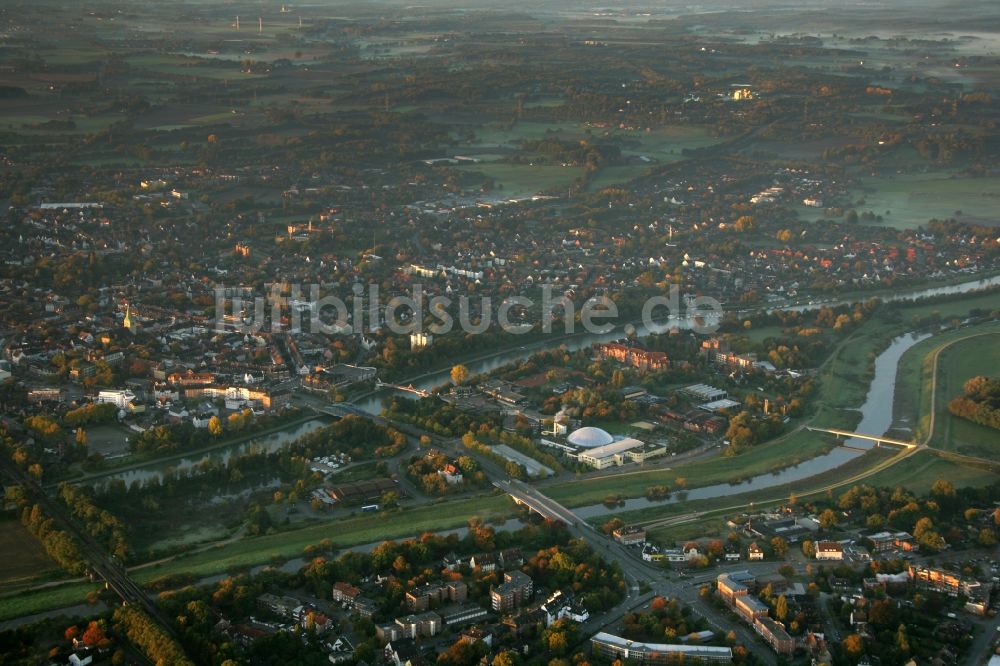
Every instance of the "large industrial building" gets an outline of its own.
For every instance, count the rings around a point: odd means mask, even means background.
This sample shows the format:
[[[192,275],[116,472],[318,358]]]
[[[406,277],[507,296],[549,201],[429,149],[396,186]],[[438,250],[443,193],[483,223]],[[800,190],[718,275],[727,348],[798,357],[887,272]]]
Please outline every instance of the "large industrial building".
[[[613,660],[619,659],[627,662],[655,666],[679,663],[690,661],[694,663],[732,663],[732,650],[728,647],[718,647],[693,644],[660,644],[636,642],[604,632],[599,632],[592,637],[591,643],[594,654]]]

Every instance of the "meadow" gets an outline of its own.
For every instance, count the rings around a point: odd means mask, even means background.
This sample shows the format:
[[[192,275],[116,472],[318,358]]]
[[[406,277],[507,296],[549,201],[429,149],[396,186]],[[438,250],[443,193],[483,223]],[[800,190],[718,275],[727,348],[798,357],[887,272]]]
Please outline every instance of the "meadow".
[[[868,211],[884,217],[881,225],[896,229],[911,229],[926,225],[929,220],[953,218],[971,223],[1000,226],[1000,215],[997,211],[1000,198],[1000,176],[974,177],[945,172],[932,172],[923,174],[886,175],[860,178],[861,186],[850,193],[858,214]],[[797,211],[803,219],[815,220],[823,217],[822,209],[810,209],[802,205]]]

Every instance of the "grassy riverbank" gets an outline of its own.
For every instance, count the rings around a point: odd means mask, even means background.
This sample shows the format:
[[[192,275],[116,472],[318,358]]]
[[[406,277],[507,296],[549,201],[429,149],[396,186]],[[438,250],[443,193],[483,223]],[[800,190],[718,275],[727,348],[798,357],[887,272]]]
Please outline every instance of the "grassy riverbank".
[[[488,521],[509,518],[517,515],[517,509],[507,495],[491,495],[433,504],[379,514],[366,513],[340,520],[322,522],[263,536],[237,540],[151,566],[133,568],[133,577],[139,584],[147,584],[166,575],[183,574],[204,577],[242,569],[280,559],[289,559],[302,556],[306,546],[315,545],[324,539],[331,539],[337,547],[349,547],[385,540],[416,537],[423,533],[462,527],[474,516]],[[47,610],[84,603],[88,593],[100,587],[89,583],[68,583],[58,587],[32,591],[0,598],[0,620],[36,613]]]

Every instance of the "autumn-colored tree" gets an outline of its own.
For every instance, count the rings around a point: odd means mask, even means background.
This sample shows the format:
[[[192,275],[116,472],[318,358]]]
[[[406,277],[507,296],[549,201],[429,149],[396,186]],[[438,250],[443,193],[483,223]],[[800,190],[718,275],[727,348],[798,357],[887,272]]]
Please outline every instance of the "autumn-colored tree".
[[[843,640],[842,645],[847,654],[853,658],[858,658],[864,653],[864,644],[861,636],[855,633],[849,635]]]
[[[469,378],[469,371],[467,367],[460,364],[458,364],[452,367],[450,374],[452,381],[455,385],[461,385]]]
[[[91,621],[83,635],[82,639],[87,646],[96,646],[107,640],[106,633],[101,625],[96,621]]]
[[[788,605],[785,595],[780,595],[775,604],[775,615],[778,620],[784,621],[789,613]]]
[[[213,415],[209,420],[208,426],[208,430],[210,434],[214,437],[220,436],[223,432],[223,428],[222,423],[218,416]]]
[[[517,660],[516,653],[509,650],[503,650],[496,655],[491,662],[493,666],[516,666]]]

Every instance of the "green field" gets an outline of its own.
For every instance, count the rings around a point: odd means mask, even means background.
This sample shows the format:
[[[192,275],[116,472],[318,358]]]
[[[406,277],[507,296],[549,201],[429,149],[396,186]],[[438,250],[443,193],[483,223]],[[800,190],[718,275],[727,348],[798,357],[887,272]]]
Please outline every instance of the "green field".
[[[1000,176],[972,177],[933,172],[926,174],[912,174],[861,178],[861,187],[851,192],[852,202],[864,201],[855,207],[859,214],[866,211],[883,216],[883,225],[897,229],[907,229],[925,225],[931,218],[944,219],[955,217],[961,220],[996,226],[1000,224],[1000,215],[997,210]],[[801,208],[799,212],[804,219],[816,219],[823,217],[822,210]]]
[[[0,620],[5,620],[22,617],[40,612],[82,604],[86,602],[88,594],[101,590],[103,586],[98,584],[90,583],[72,583],[56,587],[38,590],[19,595],[0,597]]]
[[[481,163],[457,168],[464,171],[481,173],[503,187],[497,193],[509,197],[519,197],[528,196],[551,189],[565,189],[575,180],[583,175],[583,167],[565,167],[554,165],[539,165],[496,163]]]
[[[948,402],[961,393],[965,381],[974,376],[1000,369],[1000,326],[994,323],[950,331],[913,346],[901,359],[897,379],[897,413],[917,425],[918,438],[922,439],[928,435],[931,405],[931,384],[934,370],[933,363],[937,352],[937,382],[934,431],[929,443],[933,447],[966,455],[995,459],[1000,451],[1000,432],[951,415],[947,408]],[[915,408],[918,404],[920,417],[918,422]]]
[[[893,338],[903,330],[889,326],[878,320],[872,320],[867,322],[854,332],[847,341],[843,341],[821,369],[819,374],[820,386],[817,398],[820,404],[836,409],[858,409],[866,398],[874,369],[873,363],[876,356],[887,347]]]
[[[655,528],[647,532],[648,538],[655,543],[683,542],[688,540],[704,538],[710,535],[726,535],[726,529],[725,520],[721,517],[713,517],[705,519],[697,520],[677,525]]]
[[[1000,292],[994,291],[990,293],[977,294],[970,297],[959,297],[943,302],[928,304],[906,306],[903,310],[904,317],[908,319],[915,317],[923,317],[936,314],[945,320],[957,317],[965,318],[971,310],[977,309],[985,312],[1000,311]]]
[[[447,503],[437,503],[386,514],[363,514],[342,520],[324,522],[260,537],[243,539],[208,549],[160,564],[134,569],[133,578],[142,585],[164,576],[181,573],[199,576],[208,576],[268,562],[275,558],[294,558],[302,555],[305,547],[329,538],[339,547],[355,546],[384,540],[412,538],[429,531],[439,531],[464,526],[472,516],[488,520],[513,517],[517,510],[505,494],[465,499]],[[74,583],[54,588],[0,598],[0,620],[39,611],[82,603],[95,585]]]
[[[939,457],[928,451],[919,451],[913,455],[866,479],[865,483],[875,486],[893,487],[902,486],[916,493],[925,493],[937,479],[948,479],[956,488],[967,487],[978,487],[1000,481],[1000,475],[987,470],[946,460]]]
[[[620,495],[627,498],[644,496],[646,489],[654,485],[665,485],[677,490],[677,478],[682,477],[690,488],[722,483],[731,483],[800,463],[815,457],[835,446],[833,439],[801,430],[733,457],[722,457],[681,465],[675,468],[628,472],[591,479],[584,479],[546,486],[544,491],[547,495],[569,507],[599,504],[609,495]],[[734,495],[739,492],[735,486]]]

